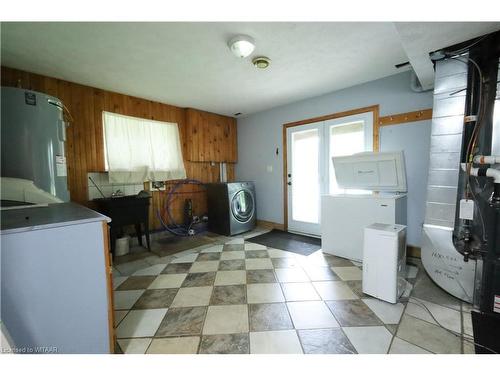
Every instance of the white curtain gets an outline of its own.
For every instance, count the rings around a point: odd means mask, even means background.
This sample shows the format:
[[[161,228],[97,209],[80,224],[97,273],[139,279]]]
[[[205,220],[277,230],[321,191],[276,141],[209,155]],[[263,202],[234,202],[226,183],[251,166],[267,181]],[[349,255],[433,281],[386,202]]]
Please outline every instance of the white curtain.
[[[145,181],[162,181],[186,178],[186,174],[182,154],[178,125],[176,124],[126,116],[107,112],[103,112],[104,139],[105,149],[105,161],[111,183],[141,183]]]

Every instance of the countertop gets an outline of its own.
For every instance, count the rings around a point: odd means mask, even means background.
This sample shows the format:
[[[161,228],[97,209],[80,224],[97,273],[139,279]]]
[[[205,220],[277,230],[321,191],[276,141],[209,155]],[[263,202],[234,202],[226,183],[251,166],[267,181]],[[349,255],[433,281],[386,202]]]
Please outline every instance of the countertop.
[[[1,215],[0,232],[2,235],[7,234],[45,229],[101,221],[111,222],[110,218],[88,208],[75,203],[56,203],[41,207],[29,207],[10,210],[2,210]]]

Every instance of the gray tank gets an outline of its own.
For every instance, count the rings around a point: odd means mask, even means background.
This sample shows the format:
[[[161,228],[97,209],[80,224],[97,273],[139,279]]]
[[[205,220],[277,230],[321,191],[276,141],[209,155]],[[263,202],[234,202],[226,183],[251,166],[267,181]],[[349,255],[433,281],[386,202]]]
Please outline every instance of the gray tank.
[[[63,119],[63,106],[60,100],[45,94],[24,89],[9,87],[1,87],[1,176],[25,179],[33,181],[37,187],[65,201],[69,201],[69,193],[67,185],[67,167],[64,146],[67,123]]]

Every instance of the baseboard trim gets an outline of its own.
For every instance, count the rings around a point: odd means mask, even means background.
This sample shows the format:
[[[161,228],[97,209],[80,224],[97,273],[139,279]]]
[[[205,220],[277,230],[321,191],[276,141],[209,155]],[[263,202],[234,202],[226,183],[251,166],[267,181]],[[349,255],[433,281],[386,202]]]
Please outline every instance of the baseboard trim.
[[[281,224],[269,221],[261,220],[257,220],[257,226],[259,226],[268,229],[275,229],[284,231],[284,224]]]
[[[421,258],[421,248],[416,246],[408,245],[407,248],[407,255],[408,257]]]

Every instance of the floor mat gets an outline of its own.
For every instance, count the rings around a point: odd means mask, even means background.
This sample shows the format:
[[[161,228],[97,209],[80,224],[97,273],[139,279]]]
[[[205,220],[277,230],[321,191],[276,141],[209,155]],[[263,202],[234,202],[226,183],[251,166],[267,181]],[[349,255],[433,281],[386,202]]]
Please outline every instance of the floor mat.
[[[302,255],[308,256],[321,248],[321,240],[317,238],[314,238],[302,235],[294,234],[278,230],[275,229],[264,234],[249,238],[246,241],[263,245],[268,247],[288,251]]]
[[[159,239],[156,242],[152,247],[151,252],[161,257],[170,255],[186,250],[201,246],[207,245],[215,242],[217,240],[204,236],[199,236],[182,237],[178,236],[167,237]]]

